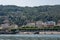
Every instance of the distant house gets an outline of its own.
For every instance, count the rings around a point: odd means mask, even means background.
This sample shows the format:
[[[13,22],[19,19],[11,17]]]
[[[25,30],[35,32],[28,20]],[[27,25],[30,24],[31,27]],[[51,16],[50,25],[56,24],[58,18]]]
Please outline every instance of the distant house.
[[[36,24],[37,27],[49,27],[57,25],[56,24],[54,21],[49,21],[45,22],[41,21],[37,21]]]
[[[4,28],[8,28],[9,26],[9,24],[5,23],[6,24],[1,24],[1,27]]]
[[[57,23],[57,26],[60,26],[60,23]]]
[[[35,21],[37,22],[27,23],[26,26],[29,26],[32,27],[30,26],[34,27],[35,27],[35,26],[39,28],[43,26],[42,25],[43,21]]]
[[[47,27],[47,25],[44,21],[42,24],[42,27]]]
[[[60,26],[60,19],[57,23],[57,26]]]
[[[48,21],[44,23],[48,24],[46,25],[50,27],[51,26],[55,26],[57,24],[53,21]]]
[[[8,21],[7,19],[2,22],[4,23],[8,23],[9,25],[9,19]]]
[[[18,28],[18,25],[14,24],[12,24],[10,26],[9,20],[4,20],[3,23],[5,24],[1,24],[1,26],[3,29],[10,28],[16,28],[14,29]]]
[[[32,22],[34,23],[28,23],[24,26],[27,26],[32,27],[30,26],[34,27],[35,27],[35,26],[39,28],[42,27],[48,27],[55,26],[57,24],[53,21],[49,21],[45,22],[41,21],[36,21],[36,23]]]
[[[35,27],[35,23],[28,23],[24,26],[27,26],[32,27],[30,26]]]
[[[19,25],[14,24],[10,25],[10,28],[13,28],[17,29],[19,27],[17,26]]]
[[[0,27],[0,29],[3,29],[3,27]]]
[[[2,29],[3,28],[7,28],[10,27],[9,24],[10,26],[9,21],[10,20],[5,20],[4,19],[3,24],[1,24]]]
[[[43,21],[37,21],[36,24],[37,27],[42,27]]]

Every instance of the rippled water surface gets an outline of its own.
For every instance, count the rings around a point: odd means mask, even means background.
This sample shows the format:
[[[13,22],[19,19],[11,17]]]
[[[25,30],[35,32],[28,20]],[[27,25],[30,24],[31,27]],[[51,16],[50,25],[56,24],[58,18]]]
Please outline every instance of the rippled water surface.
[[[60,40],[60,35],[0,35],[0,40]]]

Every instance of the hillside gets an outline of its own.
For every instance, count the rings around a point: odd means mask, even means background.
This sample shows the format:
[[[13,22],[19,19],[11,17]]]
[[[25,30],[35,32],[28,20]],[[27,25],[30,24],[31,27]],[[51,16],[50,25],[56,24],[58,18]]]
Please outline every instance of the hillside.
[[[14,23],[20,26],[24,24],[24,25],[28,22],[32,22],[41,20],[44,21],[50,21],[51,20],[57,22],[59,19],[60,21],[60,5],[52,5],[54,6],[48,5],[35,7],[21,7],[13,5],[7,5],[3,6],[5,5],[0,5],[0,24],[2,24],[4,20],[8,19],[12,25],[12,23]]]

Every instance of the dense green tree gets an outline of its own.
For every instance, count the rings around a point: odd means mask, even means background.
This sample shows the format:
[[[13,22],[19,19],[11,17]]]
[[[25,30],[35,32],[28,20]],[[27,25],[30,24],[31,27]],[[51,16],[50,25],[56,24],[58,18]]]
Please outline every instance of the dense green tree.
[[[59,19],[60,21],[60,5],[53,5],[55,6],[48,5],[44,6],[30,7],[20,7],[13,5],[7,5],[3,6],[5,5],[0,5],[0,23],[3,23],[3,21],[1,21],[7,19],[7,18],[2,18],[4,17],[8,17],[8,18],[8,20],[12,23],[14,23],[20,26],[23,25],[25,25],[29,20],[29,22],[34,21],[40,21],[38,20],[47,21],[52,21],[50,20],[57,22]]]

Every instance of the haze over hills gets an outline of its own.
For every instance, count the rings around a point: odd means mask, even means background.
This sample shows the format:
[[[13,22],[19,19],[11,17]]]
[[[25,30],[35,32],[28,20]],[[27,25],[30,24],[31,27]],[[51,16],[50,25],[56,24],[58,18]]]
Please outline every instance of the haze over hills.
[[[32,7],[21,7],[13,5],[0,5],[0,24],[2,24],[5,19],[6,21],[6,19],[10,21],[11,24],[14,23],[20,26],[24,24],[24,25],[28,22],[32,22],[41,20],[44,21],[53,21],[58,22],[56,21],[60,20],[60,5],[51,5],[53,6],[49,5],[42,6]]]
[[[5,0],[0,0],[0,4],[3,5],[15,5],[24,7],[27,6],[34,7],[34,6],[47,5],[55,5],[60,4],[60,0],[7,0],[3,1]]]

